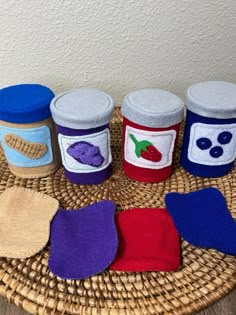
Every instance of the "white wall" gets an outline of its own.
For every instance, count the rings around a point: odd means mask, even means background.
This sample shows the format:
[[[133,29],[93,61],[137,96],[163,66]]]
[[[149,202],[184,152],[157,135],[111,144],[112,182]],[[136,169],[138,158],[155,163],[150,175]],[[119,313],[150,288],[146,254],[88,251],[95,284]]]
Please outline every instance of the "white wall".
[[[150,87],[159,87],[169,90],[183,97],[187,87],[194,82],[210,79],[221,79],[231,81],[236,81],[236,0],[27,0],[0,0],[0,86],[24,82],[38,82],[48,85],[56,92],[60,92],[66,89],[84,86],[100,88],[111,94],[119,104],[125,93],[139,88]]]

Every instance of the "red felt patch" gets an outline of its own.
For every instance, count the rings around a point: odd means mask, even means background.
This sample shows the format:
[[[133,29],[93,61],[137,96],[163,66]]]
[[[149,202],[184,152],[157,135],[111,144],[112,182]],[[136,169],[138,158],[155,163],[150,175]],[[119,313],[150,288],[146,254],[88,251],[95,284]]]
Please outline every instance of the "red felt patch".
[[[171,217],[165,209],[137,208],[120,212],[116,217],[116,221],[119,239],[119,243],[117,255],[115,260],[109,267],[110,269],[118,271],[169,271],[176,270],[180,265],[180,239]]]

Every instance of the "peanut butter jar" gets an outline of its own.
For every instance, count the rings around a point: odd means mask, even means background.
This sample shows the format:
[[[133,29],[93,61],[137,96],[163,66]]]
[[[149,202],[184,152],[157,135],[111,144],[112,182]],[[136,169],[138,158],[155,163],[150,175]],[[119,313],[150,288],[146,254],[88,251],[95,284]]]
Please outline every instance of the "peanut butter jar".
[[[54,123],[51,117],[51,113],[49,107],[50,103],[54,96],[54,94],[48,87],[37,84],[20,84],[7,87],[0,90],[0,136],[1,142],[10,170],[14,175],[25,178],[38,178],[47,176],[55,172],[61,164],[61,158]]]

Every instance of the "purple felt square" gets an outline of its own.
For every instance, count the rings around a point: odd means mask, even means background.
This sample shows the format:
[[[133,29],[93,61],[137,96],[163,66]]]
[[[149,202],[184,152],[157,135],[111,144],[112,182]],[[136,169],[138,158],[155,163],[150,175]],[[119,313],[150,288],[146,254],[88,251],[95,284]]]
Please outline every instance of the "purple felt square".
[[[118,245],[118,237],[114,218],[115,212],[115,204],[110,201],[102,201],[78,210],[65,210],[61,209],[58,211],[51,224],[51,237],[50,235],[51,244],[49,260],[49,270],[59,277],[66,279],[83,279],[100,272],[107,268],[115,258]]]

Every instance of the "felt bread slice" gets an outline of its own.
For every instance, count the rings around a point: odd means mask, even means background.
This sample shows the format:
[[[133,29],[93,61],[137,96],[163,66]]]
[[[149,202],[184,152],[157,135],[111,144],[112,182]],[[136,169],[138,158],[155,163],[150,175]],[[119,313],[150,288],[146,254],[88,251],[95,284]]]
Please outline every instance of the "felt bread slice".
[[[66,279],[80,280],[101,272],[106,269],[115,258],[117,250],[118,244],[117,232],[114,217],[116,208],[114,203],[108,200],[104,200],[77,210],[66,210],[60,209],[53,219],[51,226],[51,245],[48,266],[50,271],[61,278]]]
[[[4,191],[0,196],[0,256],[12,258],[26,258],[32,256],[40,251],[48,242],[50,230],[50,222],[58,209],[60,203],[55,199],[42,193],[19,187],[14,187]]]

